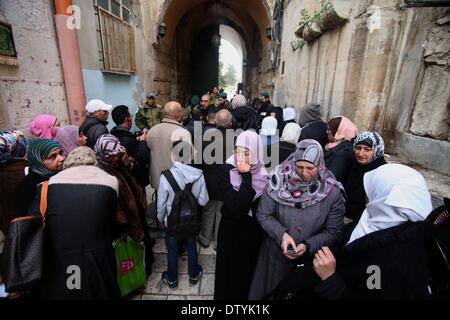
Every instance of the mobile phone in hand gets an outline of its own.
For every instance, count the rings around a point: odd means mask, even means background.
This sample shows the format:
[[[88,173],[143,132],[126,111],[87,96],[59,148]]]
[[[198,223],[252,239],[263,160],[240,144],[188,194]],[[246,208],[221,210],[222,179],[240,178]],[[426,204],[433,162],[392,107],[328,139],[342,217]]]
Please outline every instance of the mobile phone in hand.
[[[293,245],[289,245],[287,249],[287,252],[290,254],[296,254],[296,253],[293,247],[291,246]]]

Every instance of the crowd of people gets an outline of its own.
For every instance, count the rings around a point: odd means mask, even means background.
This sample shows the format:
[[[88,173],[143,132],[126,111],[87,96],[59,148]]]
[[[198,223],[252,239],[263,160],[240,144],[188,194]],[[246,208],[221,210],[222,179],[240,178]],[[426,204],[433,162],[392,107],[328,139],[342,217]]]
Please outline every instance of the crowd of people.
[[[166,231],[167,267],[160,282],[173,289],[178,286],[178,255],[183,249],[187,252],[189,283],[195,286],[203,275],[197,256],[197,245],[207,248],[213,243],[217,253],[214,298],[218,300],[235,299],[329,299],[352,298],[385,299],[430,298],[430,260],[426,249],[436,232],[436,219],[429,216],[432,211],[431,197],[423,177],[415,170],[404,165],[387,163],[384,156],[384,142],[380,134],[373,131],[360,132],[355,124],[343,115],[324,121],[320,104],[310,103],[300,108],[273,106],[266,91],[251,101],[239,93],[228,102],[226,94],[215,87],[200,97],[193,95],[184,108],[179,102],[169,101],[162,106],[156,103],[157,95],[151,91],[139,107],[134,120],[127,105],[112,106],[99,99],[90,100],[86,106],[87,117],[80,126],[61,126],[54,115],[38,115],[29,124],[30,140],[18,130],[0,131],[1,238],[6,234],[10,221],[17,217],[28,215],[39,216],[42,183],[48,180],[45,268],[40,284],[28,292],[11,292],[9,296],[48,299],[120,299],[120,292],[117,282],[117,267],[112,244],[114,240],[130,238],[145,245],[145,275],[152,275],[154,260],[152,231],[148,226],[149,215]],[[184,238],[177,237],[171,223],[181,200],[179,193],[187,188],[198,206],[201,219],[197,232]],[[85,272],[80,290],[68,290],[66,268],[70,265],[79,265]],[[382,273],[380,286],[374,289],[367,286],[367,269],[370,265],[379,267]],[[107,126],[110,114],[115,126],[110,131]],[[446,219],[440,215],[439,225],[446,224]],[[140,129],[132,133],[133,123]],[[438,209],[445,213],[448,208],[443,206]]]

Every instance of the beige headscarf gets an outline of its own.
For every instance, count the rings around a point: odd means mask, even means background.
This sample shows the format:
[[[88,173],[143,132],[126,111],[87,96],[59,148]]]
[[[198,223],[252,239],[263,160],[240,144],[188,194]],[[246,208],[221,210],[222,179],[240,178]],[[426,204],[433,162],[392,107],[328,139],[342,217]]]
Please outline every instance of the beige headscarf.
[[[97,161],[95,152],[90,148],[85,146],[81,146],[76,148],[72,151],[69,154],[66,159],[64,163],[64,169],[67,169],[72,167],[83,166],[96,166],[98,165],[98,161]]]

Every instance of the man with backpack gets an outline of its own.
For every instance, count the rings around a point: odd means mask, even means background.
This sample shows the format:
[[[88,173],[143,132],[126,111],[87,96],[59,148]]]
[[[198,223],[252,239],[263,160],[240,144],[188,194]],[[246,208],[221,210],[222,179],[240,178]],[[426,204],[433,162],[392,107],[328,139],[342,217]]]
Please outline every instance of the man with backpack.
[[[209,199],[205,181],[202,171],[192,166],[178,162],[174,162],[173,166],[168,170],[163,171],[160,178],[157,201],[157,215],[158,221],[166,227],[166,240],[168,269],[162,275],[161,282],[173,289],[177,288],[178,284],[178,253],[183,245],[186,249],[188,260],[188,265],[189,283],[194,286],[200,279],[202,275],[202,267],[198,264],[198,260],[196,242],[196,238],[200,231],[201,219],[201,208],[207,204]]]

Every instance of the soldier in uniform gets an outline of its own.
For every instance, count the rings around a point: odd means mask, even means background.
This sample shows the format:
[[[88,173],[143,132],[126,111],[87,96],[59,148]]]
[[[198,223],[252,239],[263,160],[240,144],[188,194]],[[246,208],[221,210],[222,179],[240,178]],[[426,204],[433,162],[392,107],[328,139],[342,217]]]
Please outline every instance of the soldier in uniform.
[[[155,94],[151,91],[146,97],[145,102],[139,108],[136,114],[135,122],[137,127],[141,130],[147,129],[151,129],[155,125],[160,123],[164,117],[163,109],[161,105],[156,104]]]

